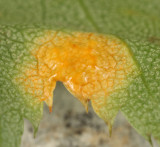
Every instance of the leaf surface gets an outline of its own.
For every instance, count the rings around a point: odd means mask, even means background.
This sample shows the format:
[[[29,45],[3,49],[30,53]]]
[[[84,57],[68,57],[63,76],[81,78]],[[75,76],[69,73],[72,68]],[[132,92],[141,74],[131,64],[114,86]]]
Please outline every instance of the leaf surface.
[[[125,88],[121,88],[121,90],[113,93],[109,99],[107,99],[107,104],[100,115],[101,118],[103,113],[108,124],[112,125],[114,118],[120,109],[134,128],[147,139],[150,140],[151,135],[160,142],[160,81],[160,19],[159,15],[160,11],[160,4],[159,0],[134,0],[136,1],[128,0],[101,0],[97,1],[91,0],[86,1],[82,0],[75,1],[71,0],[66,1],[62,0],[49,1],[37,0],[33,1],[29,0],[25,2],[21,1],[0,0],[0,54],[1,58],[0,63],[1,68],[0,79],[0,100],[0,122],[1,120],[0,129],[1,133],[0,140],[0,146],[18,146],[23,129],[18,130],[23,127],[23,118],[25,117],[29,119],[37,129],[42,113],[42,103],[37,101],[32,95],[20,90],[20,88],[13,81],[15,76],[19,75],[21,66],[22,68],[24,63],[28,63],[26,66],[32,61],[32,63],[36,62],[35,58],[29,52],[31,49],[36,48],[37,43],[35,40],[38,38],[45,38],[44,32],[47,30],[54,30],[58,31],[69,30],[68,34],[75,31],[82,32],[89,32],[107,35],[111,34],[125,43],[127,49],[131,56],[131,59],[136,67],[137,74],[130,81]],[[12,137],[11,143],[7,144],[5,140],[8,135]],[[11,135],[9,131],[12,127],[16,129]],[[14,123],[18,123],[21,127],[13,127]],[[5,129],[4,122],[7,122],[8,128]],[[11,115],[15,115],[12,119]]]

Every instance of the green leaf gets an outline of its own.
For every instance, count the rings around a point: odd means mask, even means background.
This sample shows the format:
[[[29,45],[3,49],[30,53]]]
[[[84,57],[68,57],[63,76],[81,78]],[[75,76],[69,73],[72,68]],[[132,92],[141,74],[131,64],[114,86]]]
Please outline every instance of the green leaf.
[[[14,82],[13,80],[15,76],[19,73],[21,62],[24,61],[27,56],[28,52],[22,39],[25,39],[21,36],[20,31],[19,31],[14,27],[15,28],[7,27],[0,27],[0,60],[0,71],[1,69],[0,76],[0,146],[5,147],[12,147],[10,146],[16,147],[20,145],[20,142],[21,136],[23,132],[23,119],[25,118],[29,119],[33,125],[36,133],[37,127],[38,129],[39,122],[42,116],[42,104],[34,99],[29,94],[22,92]]]
[[[126,44],[129,51],[136,66],[137,75],[132,77],[132,79],[127,86],[119,91],[113,93],[109,99],[105,102],[107,104],[103,112],[106,117],[107,123],[111,126],[118,110],[121,110],[134,128],[149,141],[152,135],[160,143],[160,15],[160,0],[151,0],[97,0],[99,1],[91,0],[76,0],[78,1],[70,0],[46,0],[30,0],[26,1],[8,0],[0,0],[0,83],[0,147],[15,147],[19,146],[21,137],[23,130],[23,118],[26,118],[30,120],[36,130],[42,115],[42,103],[37,101],[32,95],[22,90],[13,80],[19,74],[20,70],[23,66],[23,63],[36,62],[36,61],[30,54],[30,50],[37,45],[35,40],[36,38],[45,37],[44,32],[47,30],[68,30],[72,32],[76,31],[81,32],[87,32],[100,33],[105,35],[110,34],[120,39]],[[11,139],[8,141],[8,137]]]

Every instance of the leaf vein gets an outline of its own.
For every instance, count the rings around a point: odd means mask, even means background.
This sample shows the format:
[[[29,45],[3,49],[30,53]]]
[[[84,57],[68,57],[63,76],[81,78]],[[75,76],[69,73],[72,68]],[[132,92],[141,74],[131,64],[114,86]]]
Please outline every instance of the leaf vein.
[[[88,9],[83,0],[78,0],[78,2],[85,15],[88,20],[93,26],[96,30],[96,31],[100,32],[100,29],[96,22],[93,18],[91,14]]]

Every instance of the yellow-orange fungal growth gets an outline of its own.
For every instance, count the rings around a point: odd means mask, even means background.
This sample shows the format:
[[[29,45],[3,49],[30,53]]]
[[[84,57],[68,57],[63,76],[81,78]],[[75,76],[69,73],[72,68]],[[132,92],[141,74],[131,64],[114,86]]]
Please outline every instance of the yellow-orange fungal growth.
[[[96,103],[99,97],[106,98],[117,89],[122,88],[128,85],[127,79],[130,75],[134,73],[135,67],[134,62],[130,54],[127,46],[119,39],[113,36],[109,35],[108,36],[99,34],[89,33],[82,33],[78,32],[68,33],[62,32],[46,31],[44,37],[36,38],[35,41],[38,45],[31,51],[31,55],[34,56],[37,62],[34,64],[30,63],[30,66],[25,68],[24,69],[25,76],[19,76],[17,79],[23,83],[25,90],[31,93],[35,97],[42,101],[46,102],[51,109],[53,100],[53,91],[56,85],[56,81],[62,81],[67,88],[72,93],[85,105],[87,111],[88,108],[87,105],[89,100]]]

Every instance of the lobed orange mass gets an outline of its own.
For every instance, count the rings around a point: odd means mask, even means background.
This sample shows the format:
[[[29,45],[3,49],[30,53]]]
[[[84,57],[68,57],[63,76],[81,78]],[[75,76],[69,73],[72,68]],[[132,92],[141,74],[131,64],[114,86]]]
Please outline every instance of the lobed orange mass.
[[[92,99],[92,103],[97,103],[98,99],[104,97],[103,101],[109,97],[109,95],[118,89],[122,88],[128,85],[127,78],[133,73],[134,69],[134,63],[126,45],[119,39],[111,35],[105,35],[89,33],[82,33],[78,32],[68,33],[62,32],[46,31],[43,37],[35,38],[36,45],[37,44],[35,48],[31,50],[31,56],[34,56],[36,62],[33,63],[31,62],[26,63],[21,74],[16,80],[21,82],[23,86],[25,91],[29,93],[41,101],[45,101],[50,108],[50,112],[51,111],[53,100],[53,91],[56,85],[56,81],[60,81],[64,83],[68,90],[78,98],[85,106],[88,111],[87,102]],[[104,103],[99,102],[98,106],[100,107]]]

